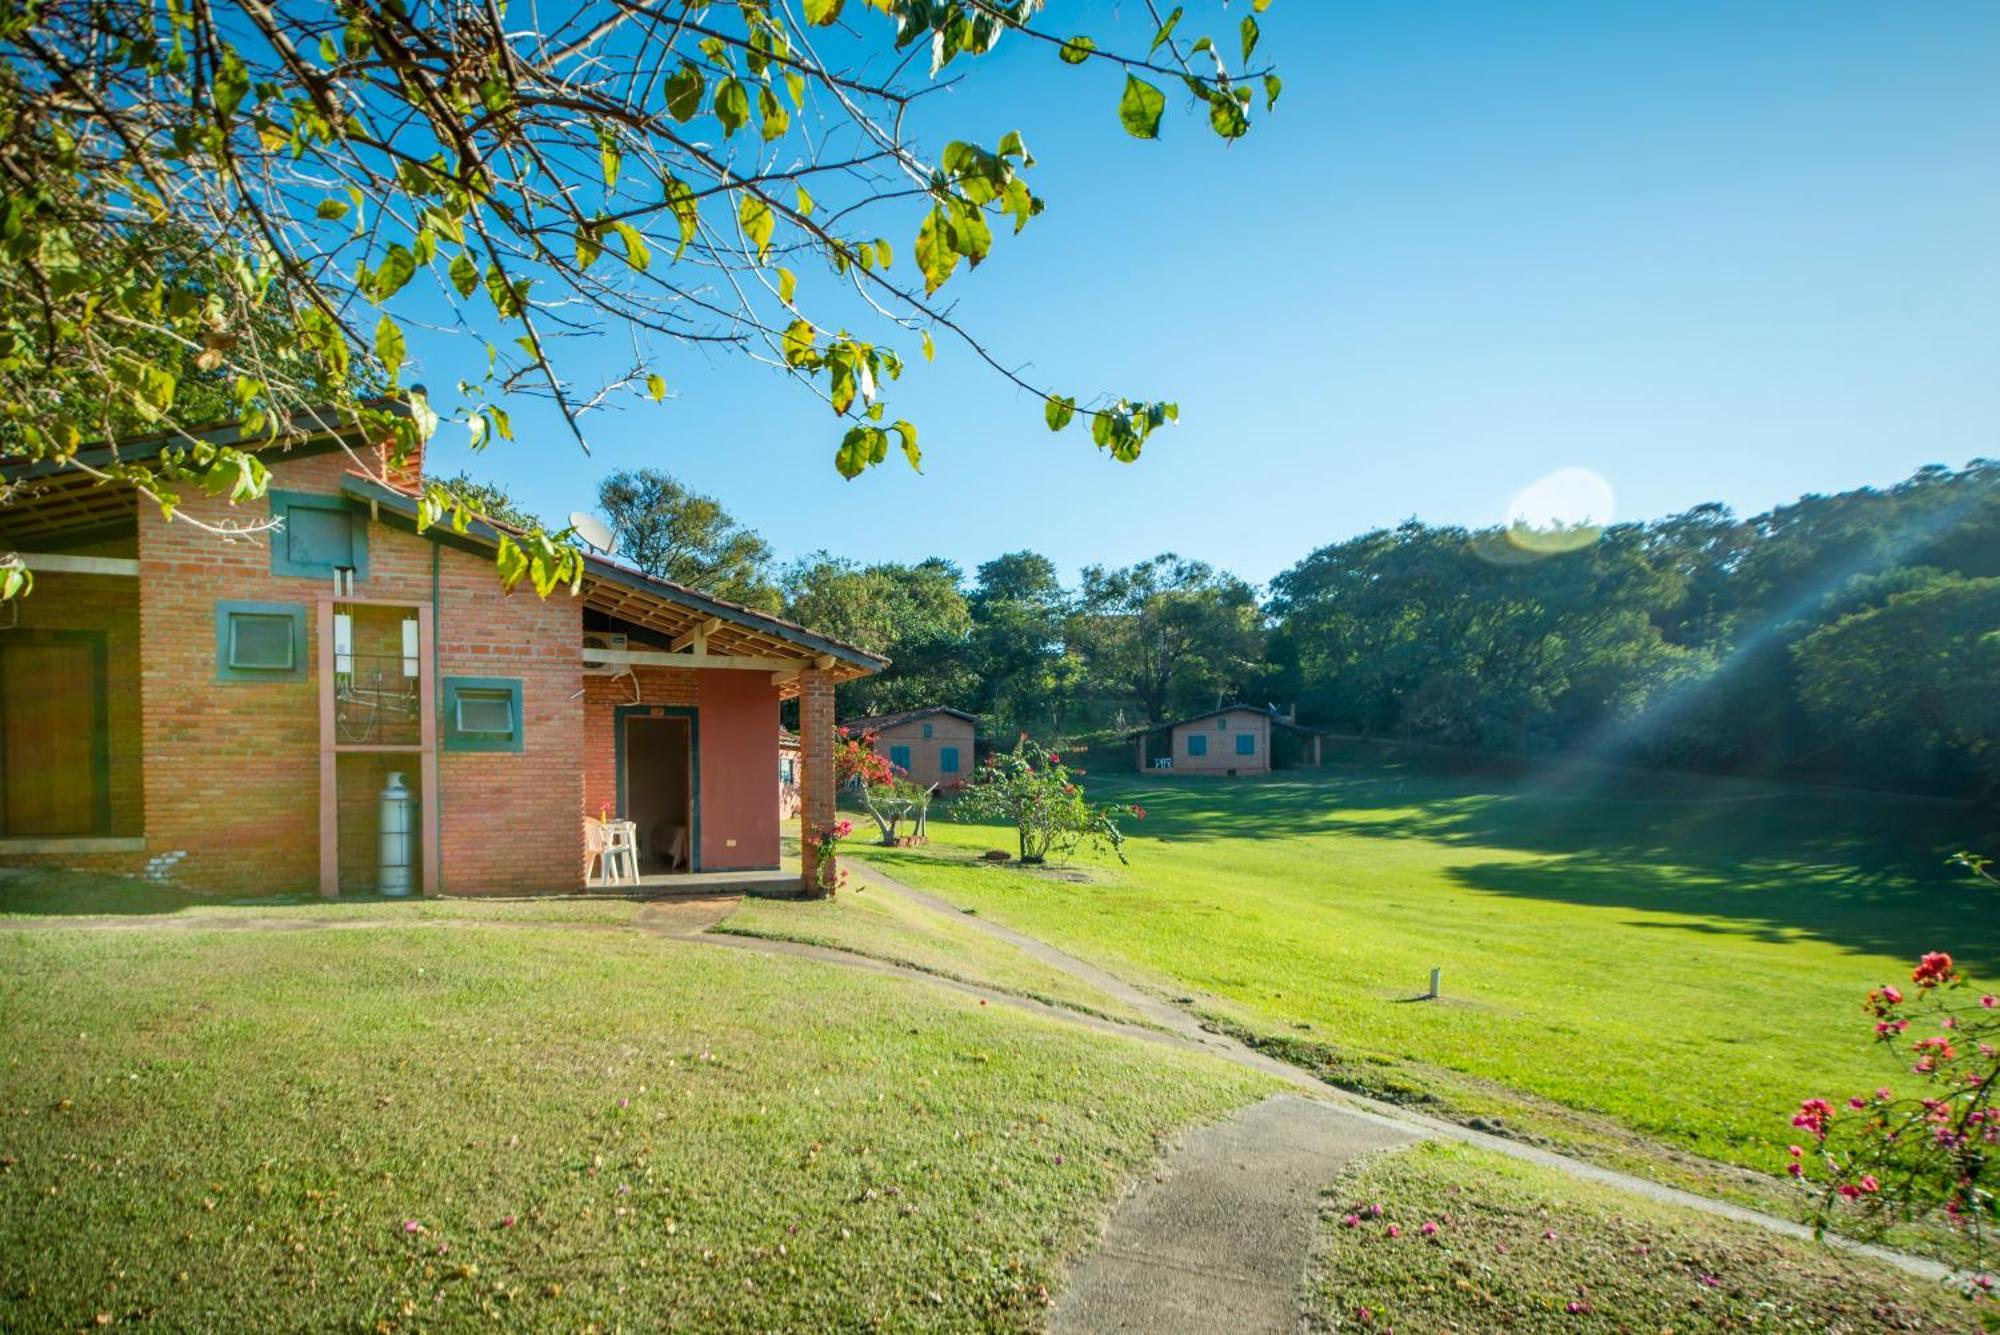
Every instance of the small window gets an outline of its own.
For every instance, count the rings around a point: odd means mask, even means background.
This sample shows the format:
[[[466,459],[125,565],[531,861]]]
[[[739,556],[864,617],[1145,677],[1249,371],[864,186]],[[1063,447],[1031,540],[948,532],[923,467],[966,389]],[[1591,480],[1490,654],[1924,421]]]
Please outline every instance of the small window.
[[[1228,723],[1227,716],[1217,717],[1216,724],[1217,730],[1226,730]]]
[[[305,608],[298,604],[225,601],[217,604],[217,674],[219,680],[253,681],[296,680],[306,677]]]
[[[959,748],[952,746],[944,746],[939,749],[939,769],[941,773],[950,774],[958,773],[960,768],[960,757]]]
[[[906,745],[895,745],[890,748],[890,761],[893,766],[906,771],[910,769],[911,757],[910,748]]]
[[[927,722],[922,725],[921,736],[927,740],[933,738],[933,725]]]
[[[523,750],[522,689],[519,679],[479,678],[444,678],[444,749],[458,751],[519,751]]]
[[[1254,733],[1237,733],[1235,739],[1235,753],[1240,756],[1253,756],[1256,751],[1256,738]]]
[[[1197,733],[1190,733],[1187,738],[1188,755],[1193,756],[1205,756],[1207,752],[1207,738],[1205,734]]]
[[[779,765],[779,773],[782,786],[793,786],[796,781],[796,761],[790,757],[781,757]]]
[[[273,490],[270,494],[271,513],[282,525],[272,536],[271,570],[278,575],[320,578],[343,569],[353,570],[357,579],[367,577],[366,519],[338,497]]]

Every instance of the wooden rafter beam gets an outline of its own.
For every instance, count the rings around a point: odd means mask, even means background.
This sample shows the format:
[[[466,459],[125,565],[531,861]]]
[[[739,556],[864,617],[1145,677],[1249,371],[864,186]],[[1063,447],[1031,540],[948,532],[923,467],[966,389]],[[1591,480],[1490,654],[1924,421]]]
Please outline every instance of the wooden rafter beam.
[[[675,668],[708,669],[758,670],[778,672],[797,665],[775,657],[713,654],[705,652],[668,652],[656,650],[618,650],[587,646],[581,650],[583,660],[587,663],[630,666],[653,666]]]

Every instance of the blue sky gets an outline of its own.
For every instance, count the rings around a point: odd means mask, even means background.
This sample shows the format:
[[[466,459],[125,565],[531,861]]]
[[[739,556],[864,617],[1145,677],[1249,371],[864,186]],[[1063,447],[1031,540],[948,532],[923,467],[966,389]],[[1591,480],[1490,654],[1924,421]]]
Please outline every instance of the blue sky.
[[[1020,128],[1041,163],[1030,175],[1049,211],[946,290],[997,353],[1062,391],[1176,397],[1184,417],[1131,467],[1097,454],[1079,428],[1052,437],[1033,403],[948,342],[893,389],[892,410],[924,428],[924,474],[895,461],[847,483],[831,467],[839,430],[830,412],[768,370],[679,350],[665,360],[675,399],[591,418],[589,460],[545,410],[517,405],[518,439],[472,459],[449,427],[431,467],[470,467],[549,516],[589,506],[596,481],[614,467],[658,466],[722,500],[788,558],[821,547],[864,560],[946,556],[966,566],[1022,546],[1046,552],[1066,571],[1178,549],[1262,582],[1317,546],[1413,515],[1438,522],[1496,522],[1520,488],[1561,467],[1592,468],[1611,484],[1620,518],[1653,516],[1717,498],[1749,513],[1801,493],[1891,482],[1921,465],[2000,453],[2000,13],[1994,4],[1339,3],[1278,0],[1264,16],[1264,49],[1286,78],[1277,112],[1227,148],[1174,96],[1158,143],[1130,140],[1116,123],[1117,75],[1013,42],[983,60],[922,121],[926,147]],[[1050,24],[1145,43],[1143,7],[1054,3]],[[437,385],[484,366],[476,348],[427,341],[424,374]],[[1183,31],[1232,34],[1242,0],[1225,12],[1193,2]],[[914,219],[893,238],[907,267]]]

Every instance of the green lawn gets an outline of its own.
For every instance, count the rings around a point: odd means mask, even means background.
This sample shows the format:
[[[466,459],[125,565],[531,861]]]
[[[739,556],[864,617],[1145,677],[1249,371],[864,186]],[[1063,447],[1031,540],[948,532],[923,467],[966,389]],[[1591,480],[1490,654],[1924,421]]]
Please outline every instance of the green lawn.
[[[717,930],[741,935],[829,946],[1129,1023],[1145,1023],[1144,1018],[1123,1002],[983,931],[963,915],[945,914],[890,892],[871,891],[858,883],[831,900],[801,901],[746,899]]]
[[[1106,755],[1090,776],[1093,796],[1143,803],[1148,819],[1131,827],[1130,867],[1088,858],[1088,880],[979,863],[978,851],[1013,846],[1004,832],[934,818],[929,849],[866,853],[882,868],[989,916],[1177,994],[1344,1083],[1391,1097],[1433,1100],[1454,1116],[1498,1118],[1502,1126],[1710,1191],[1762,1187],[1652,1149],[1659,1143],[1767,1172],[1779,1170],[1797,1098],[1873,1087],[1891,1073],[1859,1021],[1858,998],[1871,983],[1904,977],[1921,950],[1949,948],[1974,975],[1993,979],[2000,956],[2000,901],[1942,865],[1945,854],[1982,833],[1973,812],[1950,804],[1617,771],[1465,775],[1350,748],[1322,770],[1235,781],[1134,776]],[[1420,1002],[1431,966],[1443,967],[1444,1001]]]
[[[1783,1240],[1754,1228],[1584,1184],[1545,1168],[1463,1146],[1430,1141],[1400,1154],[1369,1160],[1327,1199],[1307,1302],[1316,1328],[1350,1331],[1552,1329],[1582,1332],[1773,1330],[1860,1335],[1880,1331],[1971,1331],[1996,1312],[1992,1302],[1827,1249]]]
[[[1124,1181],[1154,1158],[1158,1136],[1262,1095],[1269,1082],[1220,1063],[1089,1033],[908,980],[618,930],[626,905],[536,905],[550,923],[520,922],[521,905],[309,905],[299,922],[407,914],[411,925],[320,930],[203,930],[234,913],[281,916],[287,909],[199,909],[200,924],[103,931],[0,931],[0,1325],[53,1330],[143,1320],[179,1329],[452,1329],[496,1321],[509,1328],[1020,1328],[1038,1323],[1066,1255],[1085,1243]]]

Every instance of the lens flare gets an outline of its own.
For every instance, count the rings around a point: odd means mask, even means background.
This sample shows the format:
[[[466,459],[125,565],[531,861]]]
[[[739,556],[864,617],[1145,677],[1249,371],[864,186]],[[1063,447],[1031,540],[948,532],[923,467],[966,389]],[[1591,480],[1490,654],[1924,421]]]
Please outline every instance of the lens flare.
[[[1576,550],[1590,545],[1613,520],[1615,503],[1612,486],[1602,475],[1586,467],[1563,467],[1533,482],[1516,495],[1507,511],[1505,533],[1509,546],[1529,555],[1547,555]]]

